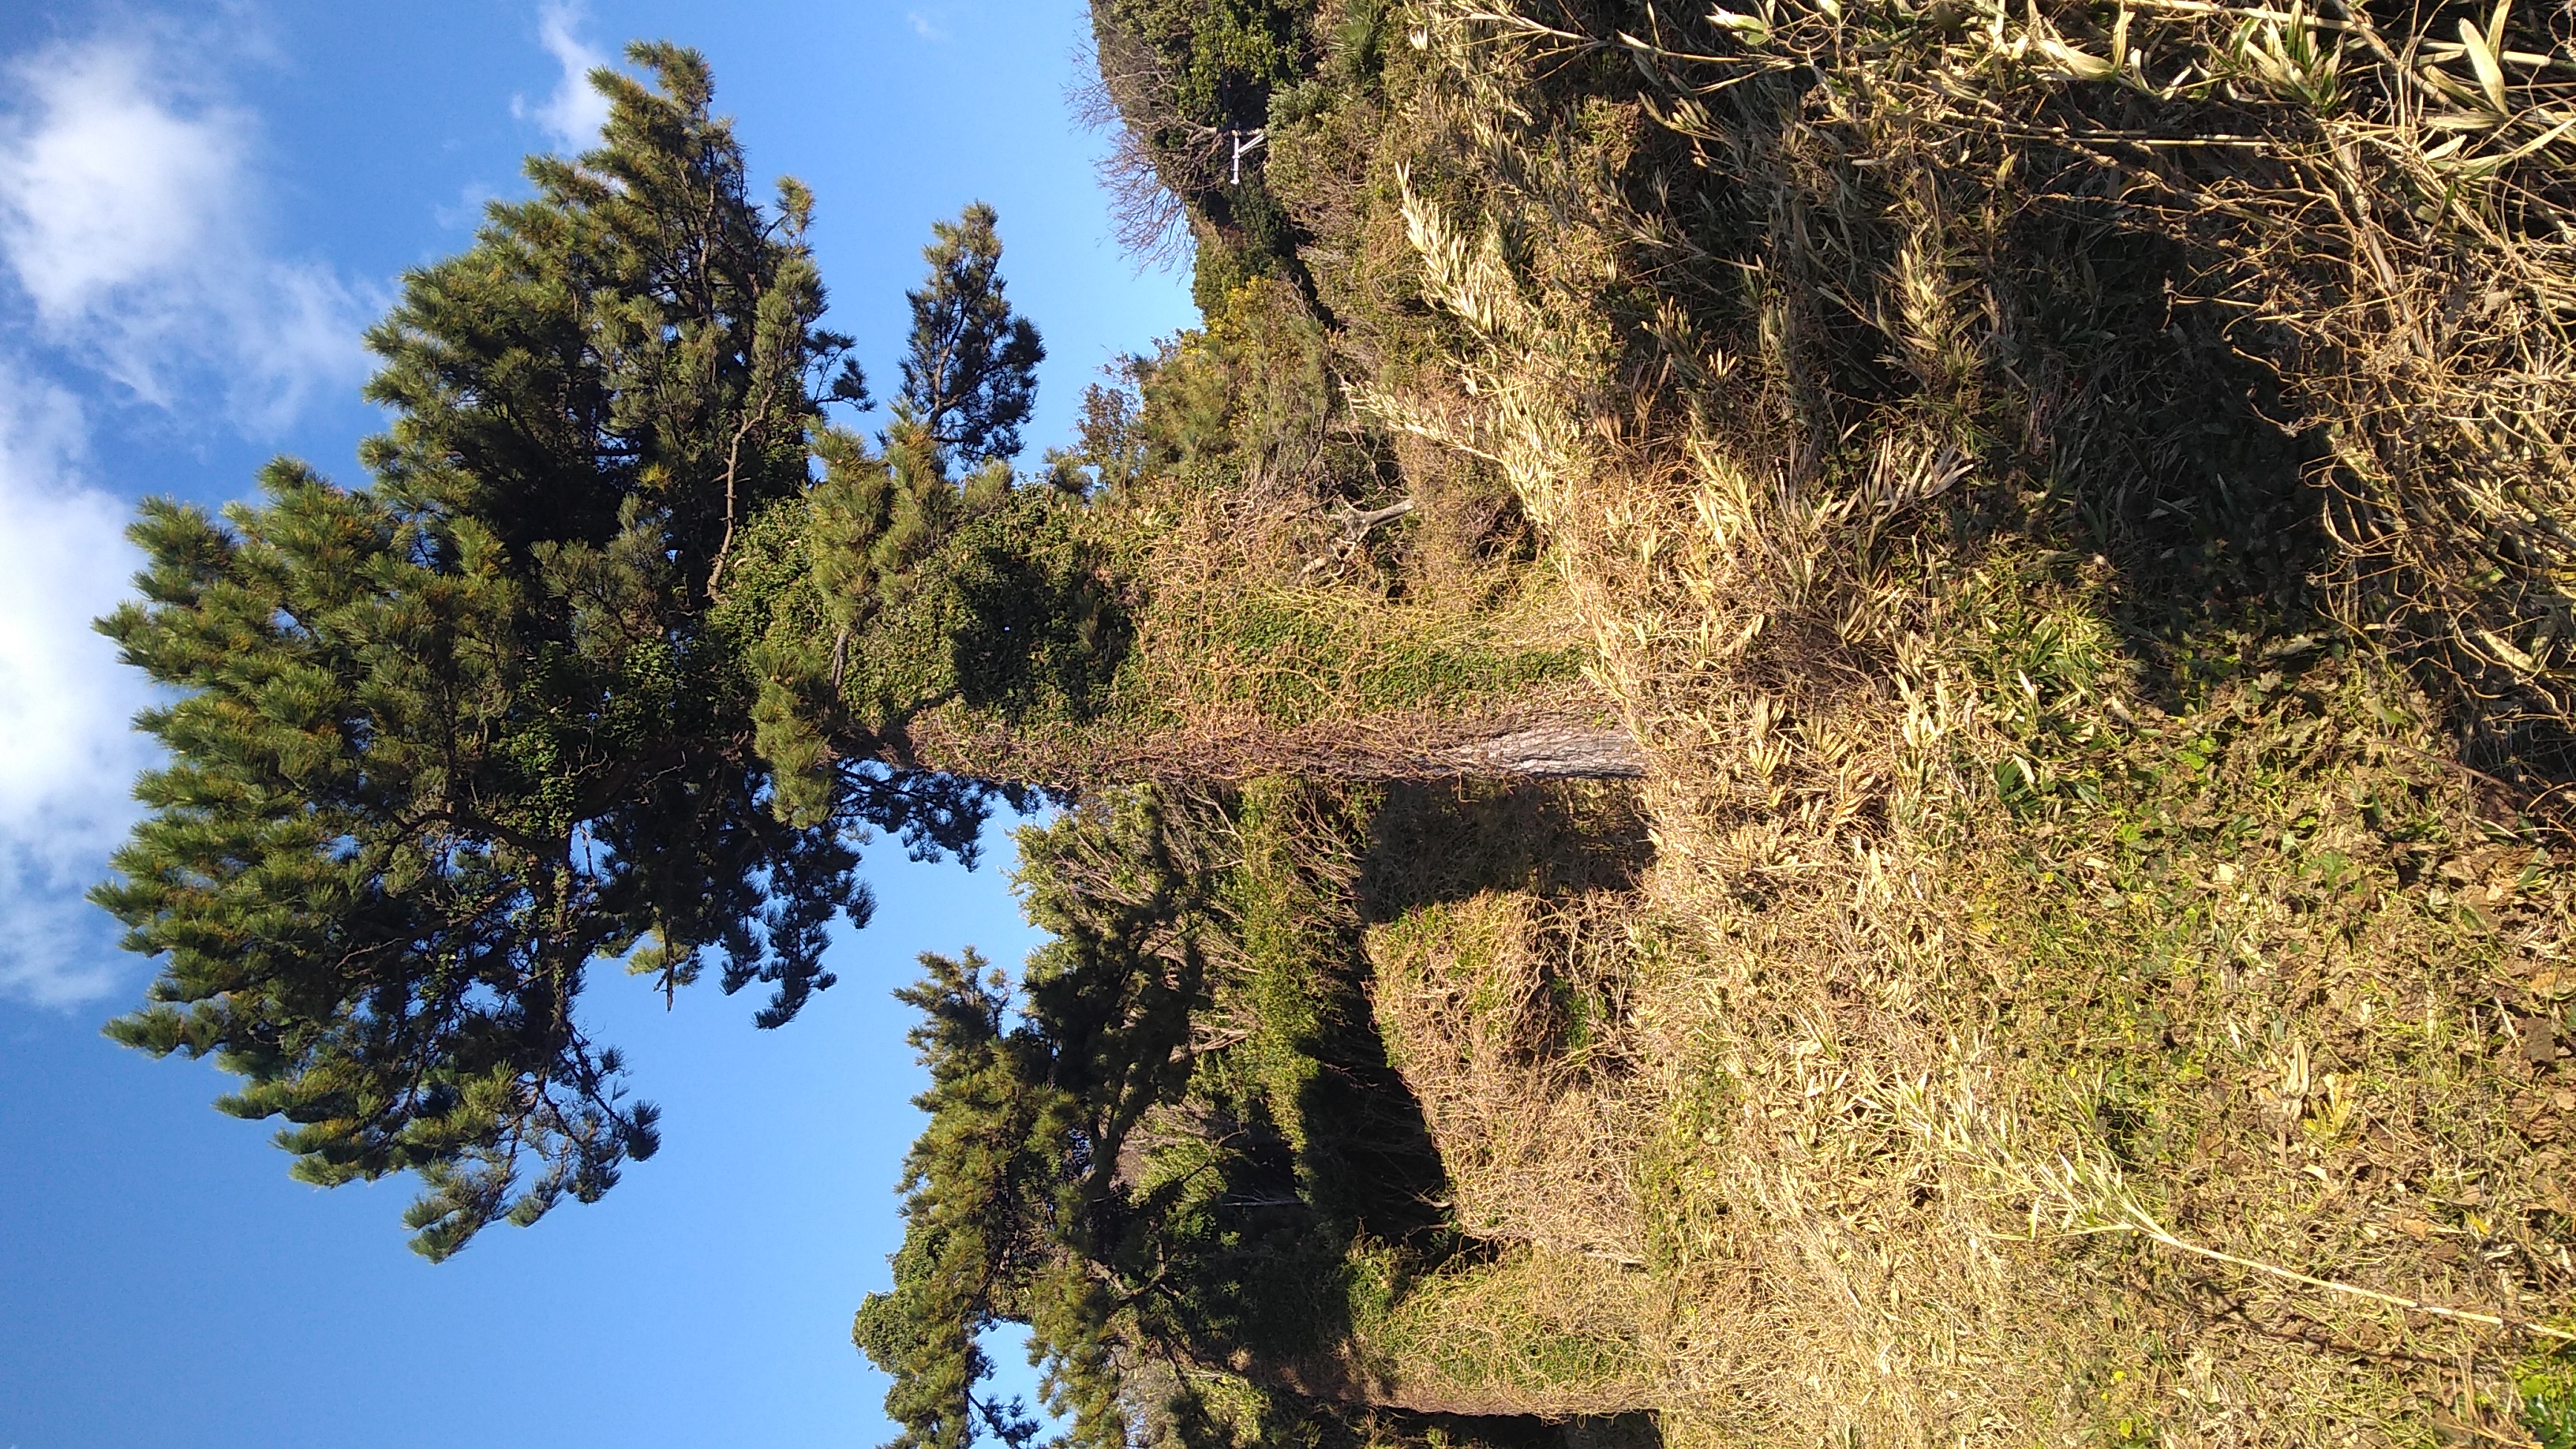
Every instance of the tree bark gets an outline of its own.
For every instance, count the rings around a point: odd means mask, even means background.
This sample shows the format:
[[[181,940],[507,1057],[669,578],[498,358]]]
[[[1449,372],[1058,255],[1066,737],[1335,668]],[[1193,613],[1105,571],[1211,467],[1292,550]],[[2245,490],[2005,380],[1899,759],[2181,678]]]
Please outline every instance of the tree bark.
[[[1626,729],[1587,713],[1545,709],[1464,716],[1396,714],[1278,726],[1251,719],[1229,719],[1144,733],[1103,726],[1020,732],[996,722],[937,715],[912,722],[900,762],[993,781],[1067,791],[1126,783],[1234,783],[1262,777],[1291,776],[1358,781],[1422,781],[1448,779],[1638,779],[1649,772],[1646,756]]]
[[[1626,729],[1599,725],[1583,719],[1535,719],[1509,731],[1452,745],[1431,758],[1441,766],[1432,773],[1443,776],[1520,776],[1550,778],[1642,778],[1647,772],[1645,755]]]

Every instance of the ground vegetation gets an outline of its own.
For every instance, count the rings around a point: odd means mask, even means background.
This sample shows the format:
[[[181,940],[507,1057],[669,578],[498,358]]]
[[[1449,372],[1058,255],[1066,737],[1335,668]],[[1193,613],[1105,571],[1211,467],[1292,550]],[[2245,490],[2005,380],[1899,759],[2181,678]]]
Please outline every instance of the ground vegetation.
[[[1383,791],[1324,790],[1355,833],[1296,846],[1358,945],[1311,948],[1352,990],[1439,1163],[1438,1218],[1388,1248],[1353,1234],[1328,1348],[1239,1319],[1105,1319],[1128,1434],[1173,1443],[1652,1438],[1668,1445],[1793,1442],[2569,1442],[2569,1295],[2566,722],[2559,679],[2567,493],[2567,34],[2543,6],[1773,4],[1684,15],[1641,4],[1326,3],[1298,9],[1293,74],[1266,80],[1258,182],[1296,256],[1254,276],[1208,172],[1172,165],[1169,212],[1196,229],[1212,336],[1261,295],[1312,329],[1335,391],[1402,497],[1495,498],[1584,673],[1644,752],[1638,786],[1530,786],[1583,823],[1547,840],[1555,863],[1624,858],[1619,872],[1475,876],[1414,897],[1370,894],[1369,852],[1398,841],[1420,863],[1477,858],[1454,816],[1420,835]],[[1229,37],[1097,5],[1105,84],[1149,157],[1184,104],[1178,64],[1113,71],[1113,54],[1227,57]],[[1174,1054],[1166,1124],[1216,1099]],[[1633,827],[1562,803],[1626,787]],[[1059,1260],[1110,1262],[1070,1234]],[[1093,1138],[1045,1138],[1060,1163]]]

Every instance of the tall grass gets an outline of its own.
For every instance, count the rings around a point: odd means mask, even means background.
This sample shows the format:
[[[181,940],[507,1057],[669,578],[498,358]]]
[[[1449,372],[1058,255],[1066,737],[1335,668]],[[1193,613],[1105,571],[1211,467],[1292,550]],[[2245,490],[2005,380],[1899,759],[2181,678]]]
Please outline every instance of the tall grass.
[[[2530,1442],[2565,1416],[2550,1345],[2576,1308],[2565,1128],[2570,877],[2564,868],[2569,388],[2571,63],[2538,5],[2410,14],[2147,0],[2113,7],[1795,3],[1683,16],[1648,7],[1411,5],[1351,226],[1406,249],[1444,357],[1353,384],[1381,423],[1490,462],[1540,526],[1594,679],[1649,751],[1654,871],[1580,932],[1524,900],[1429,907],[1374,935],[1379,1016],[1452,1168],[1462,1225],[1589,1275],[1568,1303],[1628,1295],[1648,1371],[1584,1407],[1658,1410],[1666,1442]],[[1566,980],[1607,1011],[1576,1031],[1543,963],[1616,939]]]

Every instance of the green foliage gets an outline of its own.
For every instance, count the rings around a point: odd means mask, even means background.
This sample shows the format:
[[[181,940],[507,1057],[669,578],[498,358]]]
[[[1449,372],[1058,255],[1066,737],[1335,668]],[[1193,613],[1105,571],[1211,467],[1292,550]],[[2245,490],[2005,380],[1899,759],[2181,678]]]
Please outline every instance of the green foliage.
[[[1133,385],[1140,361],[1131,357],[1119,368],[1114,386],[1090,384],[1084,390],[1076,447],[1048,450],[1045,459],[1050,483],[1072,496],[1085,497],[1132,487],[1148,462],[1149,444],[1141,428],[1141,400]]]
[[[1247,482],[1289,471],[1329,478],[1364,476],[1376,471],[1376,458],[1330,429],[1340,403],[1324,329],[1292,289],[1274,280],[1246,279],[1205,308],[1204,327],[1175,337],[1152,359],[1136,365],[1142,393],[1135,427],[1151,458],[1182,469],[1224,463]]]
[[[1038,333],[1006,304],[991,208],[973,205],[956,224],[938,224],[925,287],[909,294],[916,321],[895,420],[875,450],[853,432],[825,428],[814,438],[824,477],[809,491],[759,517],[749,533],[743,588],[719,606],[724,631],[740,642],[761,684],[755,712],[760,755],[778,771],[777,805],[787,818],[806,823],[830,811],[850,770],[914,763],[909,729],[922,715],[956,704],[1008,725],[1085,720],[1095,711],[1129,633],[1123,609],[1081,518],[1087,484],[1051,453],[1048,479],[1021,481],[1008,466],[1034,398]]]
[[[1103,83],[1159,172],[1198,221],[1198,274],[1194,292],[1203,310],[1215,312],[1228,291],[1253,275],[1298,275],[1295,226],[1263,181],[1257,152],[1245,160],[1237,177],[1235,140],[1268,125],[1274,93],[1305,78],[1316,62],[1310,7],[1276,0],[1103,0],[1092,9]]]
[[[831,916],[865,922],[871,902],[853,874],[860,831],[891,828],[925,851],[972,842],[976,797],[886,776],[845,776],[831,807],[792,827],[772,813],[770,773],[747,746],[755,683],[703,604],[725,591],[745,520],[804,491],[809,377],[829,368],[845,342],[813,327],[824,297],[803,240],[810,202],[791,182],[770,214],[747,199],[741,156],[694,52],[638,45],[658,91],[604,70],[594,77],[613,102],[602,148],[575,161],[532,160],[533,200],[494,208],[473,249],[408,276],[400,305],[368,338],[384,365],[368,392],[395,420],[363,449],[375,486],[342,490],[283,460],[262,475],[267,500],[213,517],[171,502],[149,502],[133,532],[149,558],[142,595],[100,625],[175,699],[142,718],[172,757],[137,787],[150,810],[94,897],[127,924],[129,948],[166,958],[148,1007],[111,1025],[115,1039],[158,1054],[211,1056],[245,1083],[220,1105],[246,1118],[282,1117],[298,1177],[325,1185],[416,1169],[428,1190],[408,1215],[419,1251],[443,1258],[497,1217],[528,1224],[564,1195],[591,1201],[656,1145],[653,1108],[624,1099],[617,1054],[586,1036],[573,1012],[589,970],[618,959],[673,991],[716,963],[728,993],[757,980],[774,988],[757,1024],[779,1026],[832,979],[819,962]]]
[[[923,981],[896,994],[926,1017],[909,1035],[933,1081],[916,1103],[931,1116],[930,1126],[908,1154],[903,1182],[907,1231],[892,1294],[870,1295],[857,1316],[853,1338],[874,1362],[895,1376],[886,1412],[905,1428],[895,1444],[953,1449],[976,1442],[979,1423],[1005,1443],[1022,1443],[1032,1432],[1016,1405],[1005,1408],[974,1396],[974,1388],[992,1368],[975,1340],[998,1313],[1017,1306],[1017,1282],[1043,1266],[1044,1247],[1030,1232],[1049,1210],[1060,1182],[1041,1144],[1062,1131],[1070,1100],[1046,1089],[1034,1055],[1041,1045],[1027,1033],[1006,1031],[1006,977],[984,974],[984,961],[970,949],[958,960],[925,953]]]
[[[1298,1374],[1325,1365],[1348,1331],[1355,1299],[1381,1298],[1420,1253],[1444,1250],[1424,1202],[1438,1195],[1437,1161],[1376,1043],[1359,989],[1350,872],[1368,817],[1328,793],[1283,783],[1261,786],[1233,805],[1134,791],[1109,793],[1020,838],[1030,918],[1054,937],[1027,964],[1014,1026],[1001,982],[966,965],[925,958],[931,975],[905,995],[926,1017],[914,1037],[934,1082],[920,1104],[934,1119],[907,1162],[907,1234],[891,1293],[871,1297],[855,1328],[859,1345],[897,1380],[887,1403],[913,1445],[968,1443],[991,1422],[973,1388],[986,1369],[973,1338],[997,1318],[1026,1322],[1048,1370],[1048,1399],[1081,1444],[1126,1444],[1131,1428],[1169,1444],[1355,1443],[1360,1430],[1289,1388]]]
[[[760,754],[779,772],[778,808],[797,821],[830,810],[848,771],[913,763],[909,730],[923,715],[954,705],[1011,728],[1086,721],[1099,712],[1131,632],[1127,608],[1085,523],[1082,499],[1056,487],[1019,483],[998,461],[952,483],[921,430],[899,421],[881,455],[850,434],[829,430],[817,439],[826,477],[808,494],[756,519],[747,536],[741,588],[719,608],[723,628],[743,645],[762,682],[756,710]]]
[[[2514,1378],[2523,1402],[2522,1423],[2542,1449],[2576,1449],[2576,1364],[2571,1364],[2563,1353],[2538,1354],[2516,1367]]]
[[[1016,456],[1022,446],[1019,431],[1034,405],[1036,367],[1046,355],[1034,324],[1011,311],[998,270],[1001,253],[994,209],[980,202],[967,207],[956,223],[935,223],[933,244],[923,251],[931,276],[924,287],[906,294],[914,318],[909,350],[903,361],[899,410],[947,460],[971,466]]]
[[[1094,711],[1122,646],[1126,624],[1094,548],[1084,540],[1078,502],[1049,487],[1013,487],[1007,475],[987,470],[956,488],[925,469],[908,473],[899,451],[893,466],[834,472],[817,492],[811,540],[818,582],[834,610],[847,610],[851,639],[839,680],[842,705],[864,729],[887,731],[917,712],[952,700],[1010,719],[1085,719]]]
[[[1272,89],[1294,80],[1305,68],[1310,42],[1306,34],[1307,6],[1270,0],[1217,0],[1213,3],[1190,3],[1186,0],[1112,0],[1094,9],[1096,23],[1115,26],[1152,47],[1169,68],[1170,104],[1175,116],[1206,126],[1256,127],[1264,122]]]
[[[887,1410],[905,1429],[897,1445],[968,1445],[979,1434],[974,1385],[989,1368],[973,1345],[975,1334],[999,1315],[1024,1319],[1050,1364],[1046,1395],[1080,1444],[1123,1445],[1125,1418],[1110,1358],[1109,1321],[1160,1286],[1154,1274],[1118,1275],[1125,1238],[1126,1200],[1117,1183],[1122,1150],[1144,1111],[1170,1092],[1206,968],[1195,941],[1209,914],[1191,841],[1171,831],[1159,800],[1140,794],[1107,811],[1023,834],[1033,884],[1086,866],[1104,871],[1104,893],[1084,899],[1035,886],[1031,916],[1057,936],[1029,961],[1019,1024],[1006,1030],[1003,983],[981,979],[978,962],[924,958],[930,974],[903,997],[926,1013],[913,1038],[934,1085],[918,1102],[934,1119],[906,1161],[906,1243],[895,1259],[895,1288],[863,1306],[854,1331],[860,1346],[895,1379]]]
[[[1250,281],[1281,276],[1299,277],[1296,227],[1292,218],[1257,174],[1207,194],[1200,203],[1209,223],[1195,254],[1192,282],[1193,301],[1204,313],[1222,310],[1225,297]]]

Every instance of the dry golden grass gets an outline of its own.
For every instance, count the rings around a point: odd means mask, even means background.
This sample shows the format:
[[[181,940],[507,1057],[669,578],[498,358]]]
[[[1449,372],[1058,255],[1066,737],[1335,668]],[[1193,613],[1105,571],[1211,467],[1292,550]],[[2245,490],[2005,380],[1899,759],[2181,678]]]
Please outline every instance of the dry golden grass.
[[[1374,935],[1379,1017],[1450,1163],[1468,1228],[1577,1267],[1568,1302],[1631,1294],[1643,1364],[1585,1407],[1659,1409],[1667,1443],[2532,1443],[2566,1374],[2542,1355],[2576,1322],[2563,1053],[2571,888],[2556,818],[2524,776],[2562,725],[2570,375],[2561,62],[2501,57],[2538,11],[2389,38],[2363,16],[2163,1],[2102,12],[1766,6],[1683,40],[1436,0],[1407,12],[1419,65],[1394,200],[1427,298],[1460,328],[1450,383],[1361,392],[1386,423],[1492,461],[1540,525],[1598,682],[1651,754],[1655,870],[1619,905],[1621,951],[1550,974],[1574,931],[1538,899],[1486,898],[1420,912]],[[2073,549],[2027,520],[2096,504],[2136,543],[2154,483],[2194,442],[2120,434],[2154,379],[2016,374],[2012,219],[2084,177],[2125,202],[2121,233],[2181,248],[2209,289],[2176,304],[2249,311],[2291,431],[2319,444],[2298,497],[2328,544],[2264,596],[2190,603],[2170,634],[2139,642],[2176,576]],[[1757,267],[1637,197],[1653,122],[1726,181],[1772,188]],[[1633,105],[1550,106],[1550,75],[1615,60],[1646,76]],[[1703,336],[1707,314],[1636,301],[1729,266],[1744,325]],[[1876,400],[1825,397],[1825,354],[1862,346],[1904,382]],[[1620,1010],[1578,1045],[1564,1037],[1553,979]],[[1727,109],[1810,65],[1834,84]],[[1952,491],[1979,497],[1966,531],[1938,515]]]
[[[1373,1008],[1391,1059],[1418,1096],[1449,1177],[1452,1216],[1462,1231],[1481,1240],[1520,1243],[1622,1267],[1643,1267],[1648,1245],[1630,1160],[1647,1124],[1630,1086],[1637,1065],[1625,1056],[1632,957],[1617,917],[1627,904],[1617,892],[1597,891],[1551,902],[1524,892],[1488,891],[1464,900],[1425,906],[1369,933]]]
[[[1611,1417],[1637,1408],[1669,1373],[1671,1294],[1643,1274],[1607,1272],[1581,1254],[1524,1244],[1414,1283],[1392,1313],[1366,1327],[1354,1357],[1383,1374],[1371,1391],[1377,1402],[1420,1412],[1477,1416],[1536,1415],[1554,1419]]]

